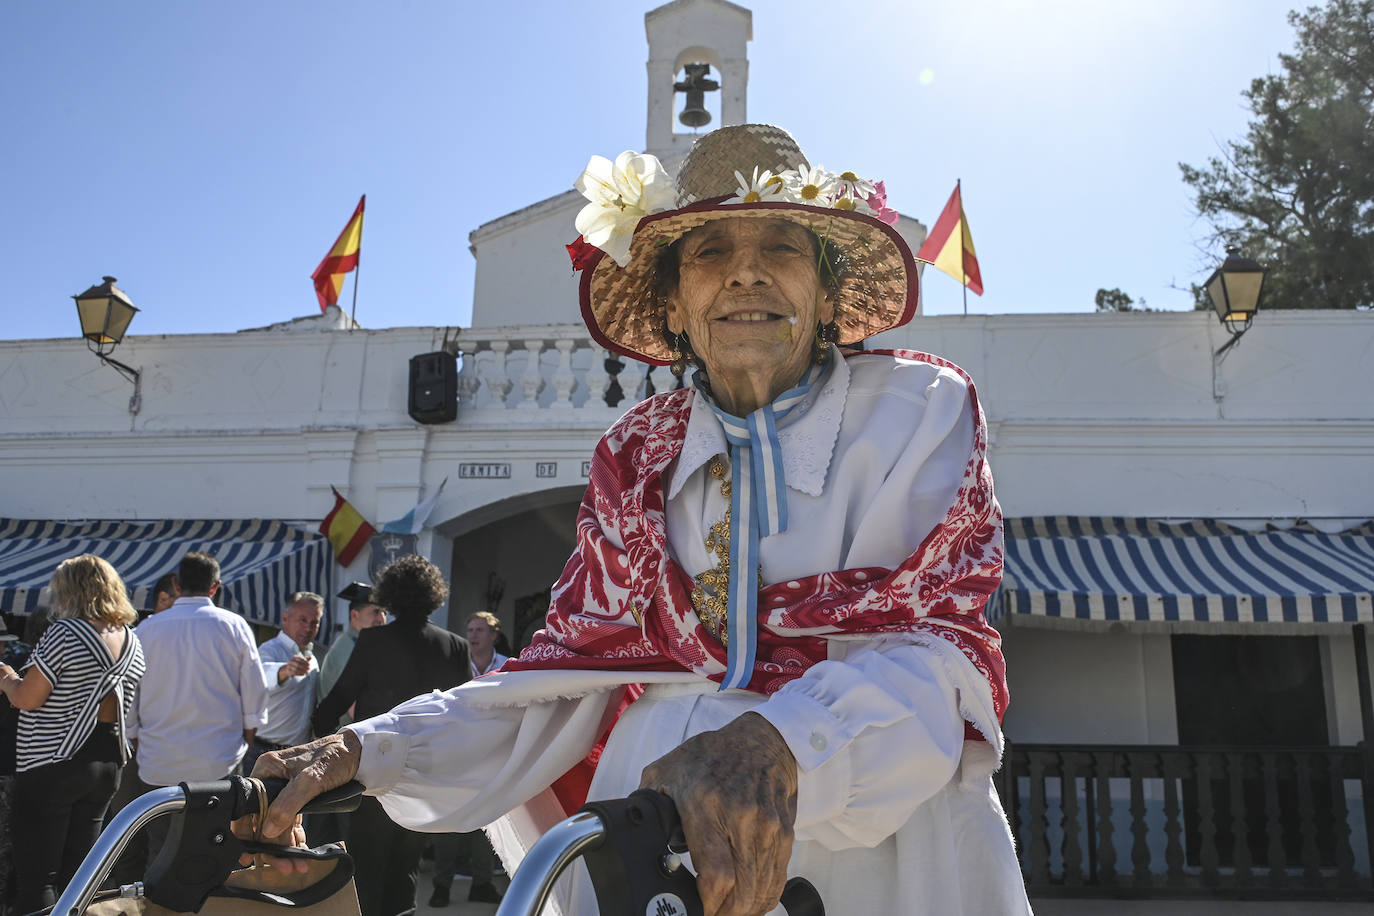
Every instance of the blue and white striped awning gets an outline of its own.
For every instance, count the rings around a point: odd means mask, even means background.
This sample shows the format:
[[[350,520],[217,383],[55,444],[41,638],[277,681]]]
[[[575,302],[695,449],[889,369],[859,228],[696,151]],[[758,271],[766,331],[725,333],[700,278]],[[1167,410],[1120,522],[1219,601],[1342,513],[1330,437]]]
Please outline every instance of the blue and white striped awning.
[[[1007,519],[1004,579],[991,616],[1040,621],[1150,623],[1178,630],[1232,624],[1251,630],[1281,626],[1315,630],[1324,625],[1374,622],[1374,522],[1332,534],[1305,525],[1250,531],[1213,519],[1177,523],[1146,519],[1083,517],[1041,517]]]
[[[57,522],[53,521],[0,519],[0,611],[25,616],[48,603],[47,586],[55,566],[64,559],[90,552],[110,562],[125,580],[135,608],[151,607],[149,591],[161,575],[174,571],[181,557],[188,551],[207,551],[220,562],[222,587],[215,603],[240,613],[253,622],[277,624],[288,594],[302,590],[331,595],[334,558],[329,541],[316,533],[275,520],[190,520]]]

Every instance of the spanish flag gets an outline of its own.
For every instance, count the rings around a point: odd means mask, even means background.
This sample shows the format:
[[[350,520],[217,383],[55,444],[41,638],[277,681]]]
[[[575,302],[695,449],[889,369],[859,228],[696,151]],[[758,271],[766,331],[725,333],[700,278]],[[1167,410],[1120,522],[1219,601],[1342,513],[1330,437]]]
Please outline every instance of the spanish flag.
[[[315,288],[322,313],[330,305],[337,305],[344,280],[344,275],[356,268],[359,261],[365,199],[363,195],[350,219],[329,252],[312,274]]]
[[[345,567],[351,565],[359,552],[376,531],[362,516],[335,488],[331,487],[335,500],[335,505],[321,523],[319,532],[327,537],[334,549],[339,565]]]
[[[928,263],[958,280],[977,295],[982,295],[983,288],[979,266],[968,223],[962,207],[961,185],[956,182],[956,187],[936,222],[934,227],[916,255],[917,259]]]

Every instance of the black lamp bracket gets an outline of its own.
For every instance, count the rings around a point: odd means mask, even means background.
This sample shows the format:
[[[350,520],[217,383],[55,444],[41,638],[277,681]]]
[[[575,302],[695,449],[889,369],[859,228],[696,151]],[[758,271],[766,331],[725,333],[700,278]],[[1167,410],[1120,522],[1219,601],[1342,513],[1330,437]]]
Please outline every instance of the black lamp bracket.
[[[127,380],[133,384],[134,390],[129,403],[129,410],[132,415],[137,415],[141,408],[141,371],[111,357],[97,346],[88,340],[88,345],[101,362],[111,367]]]

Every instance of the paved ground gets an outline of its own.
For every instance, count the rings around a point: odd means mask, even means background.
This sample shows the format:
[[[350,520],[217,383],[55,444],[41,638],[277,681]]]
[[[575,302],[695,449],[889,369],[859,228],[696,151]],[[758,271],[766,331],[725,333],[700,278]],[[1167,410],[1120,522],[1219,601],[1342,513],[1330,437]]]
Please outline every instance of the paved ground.
[[[417,916],[494,916],[499,904],[469,903],[467,897],[471,879],[466,877],[455,877],[451,890],[451,904],[445,908],[434,908],[427,905],[433,891],[432,874],[432,862],[427,859],[422,861],[417,890]],[[505,875],[496,875],[495,885],[504,892],[509,882]]]

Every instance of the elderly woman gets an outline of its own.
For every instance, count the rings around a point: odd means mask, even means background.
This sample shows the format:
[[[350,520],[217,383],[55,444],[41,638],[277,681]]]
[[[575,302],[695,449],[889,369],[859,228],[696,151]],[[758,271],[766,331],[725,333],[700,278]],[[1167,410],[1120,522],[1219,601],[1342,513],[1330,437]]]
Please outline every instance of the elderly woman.
[[[15,863],[18,880],[18,911],[25,914],[52,905],[100,834],[104,816],[130,755],[125,729],[137,685],[145,670],[142,648],[130,624],[137,620],[121,578],[108,562],[91,554],[62,561],[53,574],[50,591],[57,616],[34,648],[24,676],[0,663],[0,690],[20,710],[13,819]]]
[[[834,911],[947,916],[1028,913],[1012,841],[990,779],[1002,749],[999,722],[1007,701],[999,641],[981,613],[1001,574],[1001,525],[985,457],[985,429],[971,383],[961,370],[933,356],[841,349],[908,320],[917,308],[918,280],[910,250],[886,221],[882,185],[810,167],[789,134],[773,126],[720,128],[696,142],[673,187],[654,158],[626,153],[614,164],[595,157],[577,186],[592,201],[578,218],[582,307],[593,333],[607,348],[690,375],[690,384],[635,405],[600,440],[578,519],[578,547],[555,588],[545,630],[502,670],[449,693],[418,698],[325,740],[269,758],[270,774],[294,777],[270,814],[269,830],[283,831],[305,797],[356,775],[398,821],[441,831],[488,827],[508,863],[585,795],[613,799],[644,785],[664,791],[678,804],[707,914],[757,915],[774,909],[787,875],[808,876]],[[595,913],[589,882],[582,876],[561,891],[562,912]]]

